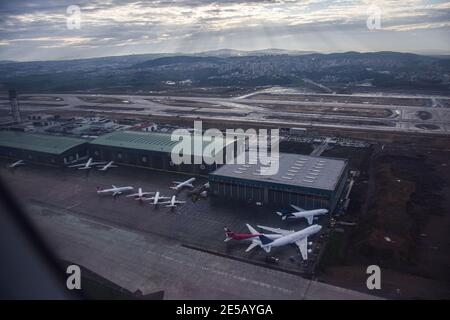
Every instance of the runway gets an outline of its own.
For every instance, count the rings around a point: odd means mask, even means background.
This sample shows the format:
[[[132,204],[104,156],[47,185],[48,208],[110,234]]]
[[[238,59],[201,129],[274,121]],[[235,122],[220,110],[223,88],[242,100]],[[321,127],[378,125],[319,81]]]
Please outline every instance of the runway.
[[[336,95],[336,102],[324,101],[325,102],[305,101],[300,95],[285,95],[275,96],[268,99],[262,99],[252,95],[230,98],[208,97],[170,96],[140,95],[118,95],[54,94],[34,94],[28,96],[28,100],[21,102],[21,110],[38,112],[67,111],[92,111],[98,113],[117,113],[134,115],[178,117],[188,119],[231,120],[264,123],[277,123],[281,125],[338,128],[357,128],[370,131],[397,132],[416,132],[434,134],[450,134],[450,108],[446,108],[435,101],[449,101],[447,97],[419,97],[430,101],[424,106],[358,103],[351,103],[352,97],[347,95],[346,102],[342,103],[342,95]],[[4,96],[0,98],[0,108],[9,109],[8,102]],[[399,96],[392,102],[413,98]],[[422,112],[426,112],[427,118],[421,118]],[[310,95],[317,99],[322,95]],[[360,102],[361,96],[353,97]]]

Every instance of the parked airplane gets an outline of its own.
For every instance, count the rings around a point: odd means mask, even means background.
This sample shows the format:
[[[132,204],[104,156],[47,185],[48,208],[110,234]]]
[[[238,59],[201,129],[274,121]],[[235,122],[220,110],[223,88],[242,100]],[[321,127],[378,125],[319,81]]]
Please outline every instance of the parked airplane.
[[[152,201],[151,204],[153,205],[157,205],[162,203],[158,201],[161,200],[171,199],[169,198],[171,197],[161,196],[160,197],[160,192],[158,191],[157,190],[154,197],[147,198],[143,198],[143,200],[147,200]]]
[[[112,185],[112,188],[108,189],[103,189],[97,188],[97,192],[98,194],[107,193],[112,193],[112,196],[115,197],[123,193],[124,192],[129,191],[135,189],[131,186],[119,187]]]
[[[159,204],[166,204],[165,208],[166,207],[175,208],[178,204],[182,204],[186,202],[184,201],[176,200],[176,195],[173,195],[170,201],[162,202]]]
[[[119,166],[112,164],[115,162],[111,161],[109,162],[102,167],[97,170],[101,171],[105,171],[109,169],[110,168],[118,167]]]
[[[285,213],[277,211],[276,213],[280,216],[281,216],[282,220],[290,219],[305,218],[310,226],[313,222],[315,216],[326,214],[327,214],[329,210],[325,209],[305,210],[301,208],[291,204],[291,207],[298,211],[291,213]]]
[[[97,165],[103,165],[107,163],[105,162],[93,162],[92,156],[91,159],[90,157],[86,163],[77,164],[68,166],[70,168],[77,168],[80,170],[84,170],[89,169],[93,168],[91,167]]]
[[[136,201],[137,200],[142,201],[148,199],[144,196],[155,194],[155,192],[144,192],[143,193],[142,188],[139,188],[137,193],[132,194],[125,196],[128,197],[134,197]]]
[[[169,188],[176,190],[180,190],[184,187],[194,188],[192,187],[194,187],[192,183],[193,182],[197,179],[193,178],[191,178],[187,180],[182,182],[174,181],[172,182],[177,185]]]
[[[25,164],[24,160],[19,160],[9,165],[9,168],[15,168],[19,166],[25,165]]]
[[[283,246],[289,244],[295,244],[299,249],[302,256],[303,260],[307,260],[308,254],[312,251],[308,249],[308,244],[313,244],[308,242],[308,237],[320,231],[322,227],[316,224],[299,231],[283,230],[284,229],[266,227],[262,226],[257,226],[261,229],[281,234],[283,236],[276,239],[271,239],[264,235],[260,235],[259,239],[261,242],[260,246],[268,253],[270,252],[272,247],[276,247]]]
[[[232,231],[228,228],[226,227],[224,228],[226,237],[224,241],[225,242],[227,242],[231,240],[235,240],[239,241],[243,240],[246,241],[250,241],[251,243],[247,249],[246,248],[245,252],[248,252],[258,245],[261,245],[259,238],[260,235],[264,235],[268,238],[271,239],[275,239],[283,236],[280,234],[264,234],[256,231],[251,225],[247,224],[246,225],[248,229],[249,229],[250,233],[237,233]]]

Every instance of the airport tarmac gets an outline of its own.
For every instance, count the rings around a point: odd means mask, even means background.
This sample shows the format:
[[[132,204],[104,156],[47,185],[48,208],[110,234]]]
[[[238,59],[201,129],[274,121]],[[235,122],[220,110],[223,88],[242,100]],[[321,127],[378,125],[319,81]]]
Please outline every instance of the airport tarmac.
[[[49,100],[44,103],[27,106],[26,104],[21,106],[21,111],[32,112],[78,112],[115,113],[146,116],[182,117],[188,119],[199,119],[243,121],[261,123],[275,123],[288,126],[313,126],[331,128],[358,128],[371,131],[396,132],[414,132],[432,134],[448,134],[450,129],[450,109],[439,107],[428,107],[401,105],[387,105],[359,103],[351,103],[351,96],[347,97],[349,101],[345,103],[339,102],[332,102],[302,101],[301,95],[297,95],[298,101],[291,97],[289,99],[282,95],[275,96],[270,99],[236,98],[191,97],[139,95],[110,95],[100,94],[96,95],[74,94],[35,94],[32,98],[45,98]],[[363,116],[366,111],[381,109],[389,112],[390,116],[386,117],[372,116]],[[6,110],[10,108],[6,97],[0,97],[0,109]],[[422,119],[418,114],[425,111],[429,113],[429,119]],[[299,112],[289,111],[296,108],[300,109],[308,107],[310,111]],[[319,111],[322,107],[332,109],[333,113]],[[438,99],[430,96],[429,101]],[[449,98],[437,97],[446,101]],[[289,110],[282,112],[282,107]],[[112,103],[114,98],[118,103]],[[356,111],[361,108],[360,114]],[[357,96],[358,102],[361,97]]]
[[[166,299],[188,298],[209,299],[243,298],[252,299],[288,299],[347,298],[358,299],[371,298],[365,294],[323,284],[298,276],[295,271],[301,271],[297,262],[291,262],[289,257],[293,255],[298,262],[298,250],[294,247],[279,248],[272,253],[280,259],[279,271],[264,261],[265,253],[257,247],[247,255],[244,251],[248,244],[228,242],[224,243],[223,227],[227,226],[236,231],[246,232],[245,222],[285,228],[302,228],[305,224],[299,221],[286,225],[273,213],[262,207],[241,207],[237,205],[229,205],[210,199],[194,202],[190,200],[173,211],[163,207],[155,209],[148,204],[142,204],[130,198],[121,197],[99,196],[95,191],[97,186],[102,187],[131,185],[137,187],[143,187],[144,191],[159,191],[164,195],[171,195],[174,191],[169,189],[172,180],[188,179],[185,175],[134,168],[122,167],[103,173],[92,170],[90,172],[30,165],[11,170],[5,168],[7,163],[2,160],[0,174],[21,201],[50,244],[62,258],[82,265],[131,291],[139,289],[145,294],[164,289]],[[180,199],[187,199],[187,191],[182,191],[179,195]],[[197,185],[206,181],[198,177]],[[310,240],[316,243],[317,236]]]

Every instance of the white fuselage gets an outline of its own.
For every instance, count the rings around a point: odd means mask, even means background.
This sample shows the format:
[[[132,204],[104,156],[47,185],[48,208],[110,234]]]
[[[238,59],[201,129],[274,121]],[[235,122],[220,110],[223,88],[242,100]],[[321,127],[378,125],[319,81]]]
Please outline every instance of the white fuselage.
[[[177,184],[177,185],[172,188],[178,190],[179,190],[185,187],[193,187],[192,183],[196,180],[195,178],[191,178],[183,182]]]
[[[304,218],[308,217],[321,215],[329,213],[327,209],[316,209],[314,210],[309,210],[296,212],[292,213],[292,216],[288,216],[288,218]]]
[[[127,186],[123,187],[119,187],[107,189],[99,190],[96,192],[101,193],[110,193],[119,194],[125,191],[129,191],[135,189],[131,186]]]
[[[23,165],[24,165],[24,161],[23,160],[19,160],[19,161],[13,163],[8,167],[13,168]]]
[[[294,243],[304,238],[312,235],[320,231],[322,227],[319,225],[313,225],[304,229],[281,237],[276,239],[270,243],[265,245],[262,245],[262,247],[276,247],[283,246],[285,245]]]

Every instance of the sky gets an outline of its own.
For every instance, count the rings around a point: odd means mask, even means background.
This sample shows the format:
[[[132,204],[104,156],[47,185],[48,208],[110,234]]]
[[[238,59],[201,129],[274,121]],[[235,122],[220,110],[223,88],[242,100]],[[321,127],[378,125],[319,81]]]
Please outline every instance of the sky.
[[[178,0],[138,1],[116,0],[102,1],[30,0],[0,1],[0,60],[30,61],[37,60],[57,60],[146,53],[189,53],[221,49],[256,50],[272,48],[321,52],[325,53],[351,51],[393,51],[423,53],[450,54],[450,1],[414,0],[238,0]]]

